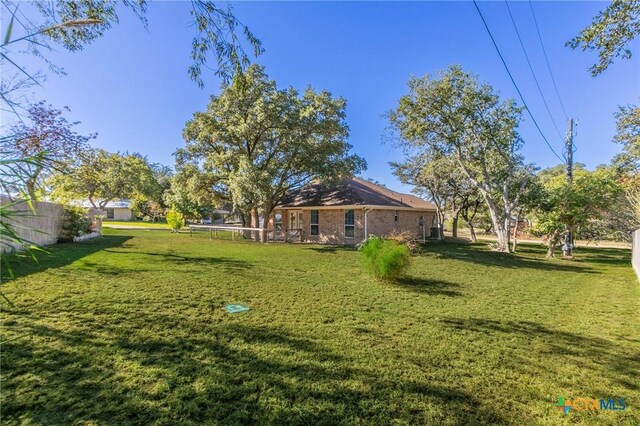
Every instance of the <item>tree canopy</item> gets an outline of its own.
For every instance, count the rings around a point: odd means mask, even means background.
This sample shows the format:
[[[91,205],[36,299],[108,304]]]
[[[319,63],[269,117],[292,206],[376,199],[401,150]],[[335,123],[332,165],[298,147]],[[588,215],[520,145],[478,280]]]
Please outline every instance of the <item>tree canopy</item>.
[[[640,32],[640,0],[613,0],[608,6],[595,17],[590,25],[582,30],[579,35],[566,43],[573,49],[580,48],[584,51],[598,51],[599,61],[589,68],[593,76],[599,75],[617,58],[630,59],[632,54],[629,44]]]
[[[611,206],[615,205],[621,192],[614,173],[608,168],[600,168],[592,172],[580,168],[574,172],[573,182],[568,182],[564,173],[558,173],[554,176],[549,172],[546,179],[540,181],[541,185],[537,197],[530,199],[533,209],[533,230],[545,237],[548,245],[548,257],[553,257],[555,248],[559,243],[563,234],[567,232],[581,233],[589,238],[587,226],[595,224],[598,228],[602,227],[600,221]]]
[[[26,119],[12,126],[9,131],[9,135],[0,142],[0,149],[6,153],[13,153],[17,156],[24,158],[35,156],[42,153],[44,161],[37,163],[30,167],[29,179],[26,183],[26,189],[31,199],[38,199],[37,190],[42,187],[43,181],[53,169],[63,169],[67,163],[74,160],[79,152],[88,148],[88,141],[96,136],[94,135],[82,136],[72,129],[78,122],[68,122],[63,115],[63,110],[70,111],[66,107],[62,110],[56,109],[44,102],[39,102],[28,106]]]
[[[473,221],[478,209],[482,197],[476,186],[472,184],[464,173],[454,164],[444,157],[437,155],[429,157],[420,156],[406,159],[402,162],[391,162],[390,164],[395,174],[402,183],[414,186],[413,192],[420,196],[427,198],[433,201],[437,208],[438,218],[442,232],[445,219],[450,213],[452,221],[452,236],[457,238],[457,227],[460,214],[468,225],[472,235],[472,239],[475,241],[475,230]]]
[[[519,198],[532,176],[533,167],[525,164],[520,151],[523,142],[517,131],[522,109],[512,100],[501,101],[488,84],[481,84],[474,75],[466,72],[456,65],[441,72],[435,78],[429,75],[420,78],[414,77],[409,80],[409,93],[401,98],[397,108],[388,114],[392,129],[396,132],[399,144],[409,158],[424,159],[438,157],[445,159],[468,179],[481,193],[487,205],[498,240],[498,250],[509,251],[509,225],[513,209],[517,206]]]
[[[130,154],[110,153],[101,149],[83,152],[78,163],[67,172],[54,175],[50,183],[53,189],[52,197],[57,200],[65,202],[83,200],[88,200],[93,207],[102,209],[112,200],[131,198],[136,194],[140,194],[153,197],[158,191],[158,184],[152,169],[145,158],[137,154]]]
[[[54,64],[48,57],[48,53],[58,46],[73,52],[81,50],[103,35],[108,30],[119,22],[122,9],[130,9],[146,27],[149,0],[108,0],[104,1],[84,0],[64,0],[56,1],[38,0],[30,2],[33,7],[28,16],[20,8],[25,6],[19,2],[3,0],[1,6],[9,21],[3,34],[3,43],[0,47],[0,63],[3,67],[2,80],[0,86],[0,100],[19,117],[23,114],[20,92],[42,83],[45,78],[43,73],[33,73],[22,64],[17,55],[30,54],[42,59],[53,73],[65,73],[62,69]],[[200,87],[204,87],[203,68],[212,70],[214,74],[226,81],[230,80],[234,74],[244,71],[250,63],[250,55],[259,56],[264,51],[261,42],[234,14],[230,4],[208,0],[191,0],[189,4],[195,33],[191,45],[189,75]],[[23,44],[22,49],[11,49],[16,42]],[[216,67],[208,66],[212,55]]]
[[[365,160],[350,153],[351,145],[347,142],[348,130],[345,120],[345,99],[335,98],[327,91],[316,91],[309,86],[302,94],[293,88],[278,89],[275,82],[269,79],[262,66],[251,65],[245,74],[236,76],[231,84],[223,86],[221,94],[212,96],[206,111],[195,113],[187,123],[183,132],[187,147],[176,152],[178,174],[189,173],[199,182],[206,183],[209,191],[223,200],[231,201],[236,209],[247,214],[252,211],[256,228],[258,211],[267,217],[286,193],[317,179],[328,180],[357,173],[366,167]]]

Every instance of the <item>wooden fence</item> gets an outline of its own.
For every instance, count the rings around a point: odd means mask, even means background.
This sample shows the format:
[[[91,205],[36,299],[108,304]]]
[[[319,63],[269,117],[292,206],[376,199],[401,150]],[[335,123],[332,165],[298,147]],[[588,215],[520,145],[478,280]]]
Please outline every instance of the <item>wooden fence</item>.
[[[27,202],[12,202],[6,197],[2,197],[1,201],[4,206],[17,213],[5,222],[10,225],[15,233],[22,239],[32,244],[42,246],[56,243],[62,226],[64,207],[58,204],[46,202],[32,202],[33,210]],[[9,241],[3,236],[3,240],[0,246],[0,252],[5,252],[24,249],[24,247],[15,244]]]
[[[634,232],[633,236],[632,259],[632,265],[640,281],[640,228]]]

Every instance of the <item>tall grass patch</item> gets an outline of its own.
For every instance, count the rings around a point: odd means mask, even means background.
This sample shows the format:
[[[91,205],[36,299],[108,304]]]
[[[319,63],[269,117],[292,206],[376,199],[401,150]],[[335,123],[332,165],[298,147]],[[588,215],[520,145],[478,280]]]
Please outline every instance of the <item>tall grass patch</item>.
[[[385,239],[378,237],[371,237],[361,245],[360,250],[365,268],[378,278],[389,280],[397,279],[404,275],[410,263],[410,251],[406,244],[396,240],[389,239]]]

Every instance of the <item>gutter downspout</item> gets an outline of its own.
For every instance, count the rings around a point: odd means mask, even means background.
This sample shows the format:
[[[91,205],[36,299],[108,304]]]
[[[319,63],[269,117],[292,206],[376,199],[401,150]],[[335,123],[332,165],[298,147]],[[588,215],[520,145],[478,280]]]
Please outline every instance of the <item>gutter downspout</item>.
[[[374,209],[370,206],[365,206],[364,208],[363,206],[364,216],[364,226],[365,236],[364,241],[367,241],[368,239],[369,234],[368,233],[368,213]]]

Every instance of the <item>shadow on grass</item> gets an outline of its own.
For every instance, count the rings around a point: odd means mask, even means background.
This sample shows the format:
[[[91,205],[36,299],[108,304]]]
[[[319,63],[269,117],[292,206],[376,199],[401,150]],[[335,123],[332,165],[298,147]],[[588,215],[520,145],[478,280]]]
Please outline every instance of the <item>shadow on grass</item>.
[[[110,253],[128,255],[133,254],[151,258],[144,262],[154,258],[154,263],[166,264],[167,266],[184,265],[191,265],[201,267],[221,267],[230,272],[245,270],[251,268],[251,263],[244,260],[222,257],[192,256],[186,256],[178,253],[173,250],[169,250],[165,252],[153,252],[135,251],[131,252],[127,251],[104,250]]]
[[[584,273],[601,273],[587,265],[579,258],[575,260],[544,259],[546,248],[528,244],[519,245],[517,253],[506,253],[488,250],[484,243],[463,244],[444,242],[432,242],[421,247],[421,254],[434,254],[437,258],[452,259],[490,266],[505,268],[515,268],[519,269],[526,268],[539,270]]]
[[[133,315],[116,323],[101,321],[101,328],[89,327],[71,312],[66,315],[75,319],[72,326],[62,330],[34,323],[23,328],[30,333],[30,337],[4,343],[3,417],[8,421],[22,421],[51,424],[92,422],[108,424],[199,424],[203,423],[246,424],[329,424],[358,423],[387,424],[398,418],[403,422],[424,424],[429,415],[453,424],[497,423],[505,421],[487,405],[468,393],[416,379],[395,380],[387,376],[376,374],[376,368],[356,368],[354,361],[314,340],[292,334],[283,328],[232,323],[191,323],[158,314]],[[425,406],[435,407],[436,412],[425,412]]]
[[[489,336],[502,335],[509,339],[517,338],[526,340],[534,355],[532,340],[536,340],[540,344],[538,352],[552,355],[556,357],[566,357],[566,362],[574,363],[583,369],[593,371],[594,376],[600,374],[600,377],[607,377],[628,389],[640,389],[638,383],[631,380],[640,369],[640,352],[633,353],[623,349],[613,342],[608,340],[550,328],[538,323],[529,321],[502,321],[474,318],[447,318],[440,321],[446,326],[457,330],[483,334]],[[528,364],[528,359],[523,359],[516,365],[521,366]],[[596,394],[604,391],[600,389]]]
[[[30,256],[23,253],[19,253],[4,255],[12,266],[14,277],[17,278],[27,276],[33,273],[41,272],[53,268],[58,268],[74,262],[77,260],[99,251],[114,247],[121,246],[132,237],[128,236],[119,236],[109,235],[74,243],[65,243],[47,247],[48,253],[40,253],[36,254],[37,262],[33,260]],[[2,281],[8,280],[7,272],[3,268],[2,277]]]
[[[462,287],[460,284],[441,280],[433,280],[414,277],[403,277],[393,282],[394,285],[401,287],[405,289],[419,293],[430,295],[440,295],[452,297],[461,296],[462,294],[460,291],[456,290]]]
[[[576,248],[574,253],[579,259],[590,263],[614,266],[629,266],[631,263],[631,250],[627,249],[609,248],[602,248],[591,246],[581,246]]]
[[[311,250],[320,253],[329,253],[333,254],[348,251],[350,252],[357,251],[357,248],[353,246],[335,246],[327,245],[329,246],[313,247],[305,247],[304,250]]]

